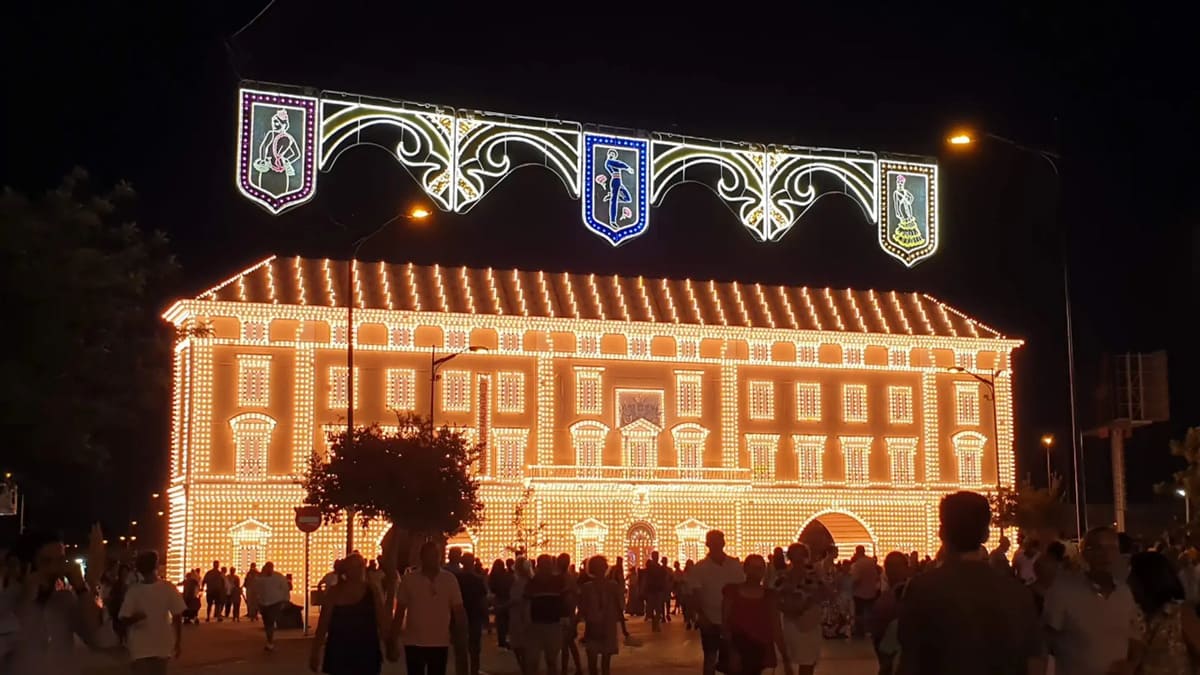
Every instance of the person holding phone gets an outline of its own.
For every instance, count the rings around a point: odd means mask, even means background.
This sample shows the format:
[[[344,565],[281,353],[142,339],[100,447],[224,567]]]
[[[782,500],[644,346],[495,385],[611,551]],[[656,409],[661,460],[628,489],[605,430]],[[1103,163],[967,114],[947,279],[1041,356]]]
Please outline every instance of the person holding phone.
[[[86,579],[79,565],[68,561],[61,536],[48,532],[31,530],[21,534],[14,547],[21,569],[20,579],[0,593],[0,671],[8,675],[41,675],[49,672],[58,675],[75,675],[81,672],[75,649],[75,636],[94,646],[103,615],[95,597],[96,577],[105,565],[103,535],[97,524],[92,529],[89,545],[89,573]]]

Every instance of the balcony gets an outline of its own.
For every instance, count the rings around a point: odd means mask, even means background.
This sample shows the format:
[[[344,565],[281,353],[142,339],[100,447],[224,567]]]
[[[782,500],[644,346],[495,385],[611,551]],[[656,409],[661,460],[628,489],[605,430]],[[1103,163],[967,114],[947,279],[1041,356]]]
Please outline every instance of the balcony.
[[[526,475],[533,480],[552,480],[575,481],[579,480],[613,482],[679,482],[683,481],[716,482],[745,482],[750,480],[750,470],[741,468],[709,467],[696,468],[676,467],[592,466],[568,465],[532,465],[528,467]]]

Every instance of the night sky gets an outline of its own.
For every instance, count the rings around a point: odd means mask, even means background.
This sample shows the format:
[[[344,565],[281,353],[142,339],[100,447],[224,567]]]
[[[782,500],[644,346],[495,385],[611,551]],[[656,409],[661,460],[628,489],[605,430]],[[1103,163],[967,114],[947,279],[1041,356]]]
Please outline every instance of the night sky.
[[[321,182],[313,202],[275,218],[240,196],[234,186],[236,91],[240,79],[276,82],[376,96],[707,137],[934,155],[941,163],[941,245],[936,257],[908,270],[878,248],[875,228],[848,199],[824,198],[778,243],[759,244],[713,194],[697,186],[679,187],[654,211],[649,232],[616,250],[582,227],[578,205],[549,171],[517,171],[467,215],[440,214],[418,227],[400,225],[364,246],[361,259],[648,275],[926,292],[1027,343],[1015,360],[1018,471],[1044,482],[1039,435],[1052,431],[1060,439],[1056,470],[1070,470],[1061,241],[1067,232],[1075,318],[1081,421],[1092,422],[1102,352],[1170,350],[1172,420],[1138,433],[1128,446],[1131,501],[1153,500],[1151,485],[1170,474],[1165,440],[1200,422],[1193,356],[1199,245],[1194,184],[1200,100],[1192,38],[1168,15],[1141,14],[1141,3],[1056,10],[999,5],[988,14],[947,16],[919,9],[918,3],[850,4],[845,13],[807,7],[781,14],[761,4],[691,5],[656,15],[633,3],[580,5],[594,20],[502,3],[508,15],[476,14],[464,3],[314,2],[278,0],[251,23],[265,1],[229,3],[39,3],[36,10],[5,7],[3,47],[7,89],[0,183],[28,192],[50,188],[73,165],[85,166],[101,185],[127,178],[139,193],[138,222],[168,232],[184,268],[183,282],[169,294],[192,295],[271,253],[347,257],[351,242],[397,212],[423,202],[415,181],[385,153],[363,147],[344,155]],[[951,153],[943,139],[961,123],[1063,154],[1061,220],[1055,178],[1044,161],[995,143]],[[1091,439],[1087,448],[1089,501],[1111,501],[1106,442]],[[119,480],[139,494],[164,481],[166,450],[160,466]]]

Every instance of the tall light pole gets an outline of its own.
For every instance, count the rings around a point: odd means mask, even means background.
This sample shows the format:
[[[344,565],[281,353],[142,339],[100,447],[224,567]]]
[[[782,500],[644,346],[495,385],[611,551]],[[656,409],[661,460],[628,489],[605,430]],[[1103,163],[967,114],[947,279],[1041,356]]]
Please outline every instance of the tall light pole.
[[[1185,504],[1185,526],[1190,523],[1190,496],[1188,492],[1185,488],[1177,488],[1175,493],[1179,496],[1184,498]]]
[[[354,242],[350,258],[347,262],[347,375],[346,379],[347,393],[347,403],[346,416],[347,422],[346,445],[353,444],[355,393],[354,360],[354,344],[356,337],[354,321],[354,306],[357,298],[355,280],[356,259],[361,246],[396,221],[402,219],[413,221],[426,219],[432,214],[428,210],[418,207],[406,213],[400,213],[382,223],[374,230]],[[346,556],[350,555],[354,548],[354,513],[347,511]]]
[[[431,433],[434,428],[435,398],[435,384],[438,378],[438,368],[465,353],[471,352],[486,351],[486,347],[476,345],[472,345],[457,352],[440,357],[436,357],[436,347],[431,347],[431,360],[429,410],[429,426]]]
[[[1073,328],[1070,291],[1068,236],[1065,226],[1062,230],[1062,273],[1069,388],[1069,406],[1075,491],[1077,536],[1081,538],[1087,526],[1087,520],[1085,504],[1085,477],[1081,470],[1084,460],[1080,447],[1080,433],[1078,428],[1076,394]],[[1025,153],[1039,157],[1046,161],[1054,175],[1056,200],[1054,221],[1058,222],[1062,191],[1061,175],[1058,164],[1061,160],[1061,154],[1023,144],[996,134],[984,132],[978,138],[967,132],[958,132],[948,138],[947,142],[952,146],[959,147],[971,146],[984,139],[1001,143]]]
[[[991,372],[989,377],[984,377],[961,367],[951,367],[948,372],[966,374],[988,387],[991,404],[993,428],[993,444],[995,452],[996,480],[996,489],[998,499],[1003,489],[1001,479],[1001,459],[999,441],[999,431],[997,419],[997,404],[995,394],[995,378],[1001,374],[1006,373],[1008,369],[995,370]]]
[[[1051,452],[1054,441],[1054,436],[1050,434],[1046,434],[1041,437],[1041,442],[1045,449],[1047,480],[1047,487],[1049,490],[1052,486]]]

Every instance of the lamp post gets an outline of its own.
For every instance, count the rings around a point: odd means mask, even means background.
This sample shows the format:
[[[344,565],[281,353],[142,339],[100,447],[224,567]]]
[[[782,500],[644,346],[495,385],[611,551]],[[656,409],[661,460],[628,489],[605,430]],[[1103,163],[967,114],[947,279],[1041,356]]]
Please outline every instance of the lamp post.
[[[1047,487],[1049,490],[1052,486],[1051,450],[1054,442],[1054,436],[1050,434],[1046,434],[1041,437],[1041,442],[1045,449],[1047,480]]]
[[[966,374],[988,387],[991,404],[993,428],[993,444],[995,452],[996,480],[996,489],[998,498],[1003,489],[1001,481],[1001,462],[999,442],[999,432],[997,418],[997,404],[995,396],[995,378],[1001,374],[1007,372],[1006,368],[992,371],[989,377],[984,377],[961,367],[955,367],[949,368],[948,372]]]
[[[457,352],[440,357],[436,357],[436,347],[431,347],[430,397],[429,398],[429,426],[431,433],[434,428],[435,398],[435,384],[438,378],[438,368],[465,353],[471,352],[486,351],[486,347],[476,345],[472,345]]]
[[[1185,527],[1190,521],[1190,496],[1185,488],[1177,488],[1176,491],[1177,495],[1184,498],[1185,504]]]
[[[1087,526],[1086,510],[1083,505],[1085,490],[1085,477],[1080,470],[1084,460],[1080,450],[1080,437],[1077,418],[1074,347],[1070,290],[1068,236],[1063,228],[1062,275],[1069,388],[1069,408],[1071,427],[1071,442],[1075,491],[1077,535],[1080,539]],[[972,146],[982,138],[1001,143],[1024,153],[1037,156],[1046,161],[1053,173],[1055,182],[1056,204],[1055,220],[1057,224],[1062,191],[1061,173],[1058,165],[1061,160],[1060,154],[1026,145],[996,134],[984,132],[979,139],[966,132],[958,132],[947,139],[948,144],[955,147]]]
[[[354,315],[354,307],[356,299],[355,286],[355,277],[356,259],[361,246],[397,220],[404,219],[412,221],[428,218],[431,214],[427,209],[417,207],[406,213],[400,213],[385,221],[371,232],[355,241],[347,267],[347,374],[346,382],[347,390],[347,433],[346,440],[347,444],[353,443],[355,386],[354,369],[354,344],[355,340]],[[353,552],[354,522],[354,514],[348,511],[347,516],[346,547],[347,557]]]

